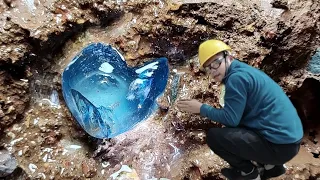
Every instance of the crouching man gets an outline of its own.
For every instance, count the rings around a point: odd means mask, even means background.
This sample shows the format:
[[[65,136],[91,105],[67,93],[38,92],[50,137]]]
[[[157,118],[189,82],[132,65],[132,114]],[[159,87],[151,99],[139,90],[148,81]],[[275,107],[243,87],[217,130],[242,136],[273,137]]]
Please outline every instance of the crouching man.
[[[207,143],[212,151],[230,164],[230,168],[222,168],[221,173],[227,178],[233,180],[266,179],[279,176],[285,173],[285,169],[283,165],[297,155],[300,148],[300,143],[303,136],[303,130],[301,121],[293,104],[279,85],[263,72],[234,58],[230,54],[231,48],[223,42],[218,40],[208,40],[199,45],[199,59],[201,68],[216,81],[225,85],[225,92],[223,108],[217,109],[209,105],[201,103],[196,100],[182,100],[178,101],[177,105],[180,110],[198,114],[225,125],[225,128],[212,128],[207,133]],[[265,169],[260,174],[258,169],[252,162],[254,161],[258,163]]]

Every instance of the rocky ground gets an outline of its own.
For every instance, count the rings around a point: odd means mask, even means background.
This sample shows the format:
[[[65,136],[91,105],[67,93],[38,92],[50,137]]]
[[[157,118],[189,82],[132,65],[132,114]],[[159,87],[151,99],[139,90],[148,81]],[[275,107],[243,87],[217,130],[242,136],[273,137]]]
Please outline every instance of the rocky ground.
[[[130,171],[121,176],[137,179],[167,178],[172,179],[223,179],[218,170],[228,165],[211,152],[205,143],[205,133],[208,128],[220,125],[201,117],[179,112],[174,105],[175,98],[169,89],[176,70],[181,77],[178,87],[177,98],[195,98],[219,107],[218,101],[219,87],[199,71],[196,56],[199,43],[208,38],[219,38],[227,42],[234,50],[234,56],[254,66],[262,69],[278,82],[288,94],[297,108],[305,127],[305,136],[299,155],[287,164],[287,174],[278,179],[317,179],[320,175],[319,146],[320,130],[317,116],[320,105],[318,92],[320,88],[317,73],[310,70],[309,61],[319,45],[319,30],[320,2],[311,0],[306,1],[294,0],[283,1],[255,0],[229,0],[221,2],[194,0],[177,1],[145,0],[137,2],[131,1],[70,0],[0,0],[0,133],[0,147],[10,152],[16,159],[18,167],[7,179],[102,179],[115,177],[120,169]],[[130,67],[163,55],[170,60],[171,75],[166,92],[160,100],[161,108],[151,117],[132,130],[113,139],[99,140],[90,137],[77,125],[64,103],[61,92],[61,74],[64,68],[83,47],[92,42],[102,42],[111,44],[122,52]],[[7,158],[9,162],[15,161]]]

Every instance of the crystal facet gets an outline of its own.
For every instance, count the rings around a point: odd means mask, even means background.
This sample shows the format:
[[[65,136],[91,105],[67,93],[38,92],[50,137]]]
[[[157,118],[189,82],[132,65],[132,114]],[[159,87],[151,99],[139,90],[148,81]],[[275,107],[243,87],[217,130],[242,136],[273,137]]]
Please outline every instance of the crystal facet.
[[[62,75],[62,85],[63,95],[67,105],[72,114],[85,131],[92,136],[99,138],[111,138],[133,128],[139,122],[146,119],[156,110],[157,106],[156,100],[164,91],[166,87],[169,73],[168,62],[167,58],[159,58],[152,61],[141,67],[128,67],[123,57],[118,51],[111,46],[100,43],[95,43],[87,46],[73,59],[65,69]]]

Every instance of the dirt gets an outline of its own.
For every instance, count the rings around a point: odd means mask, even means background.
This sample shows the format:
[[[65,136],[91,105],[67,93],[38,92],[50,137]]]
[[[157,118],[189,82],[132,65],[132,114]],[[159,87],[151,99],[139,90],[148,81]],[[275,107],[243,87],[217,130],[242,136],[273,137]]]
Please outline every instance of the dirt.
[[[0,126],[0,132],[4,131],[3,130],[14,122],[23,118],[23,115],[29,100],[30,100],[30,95],[28,92],[29,83],[28,85],[28,79],[15,79],[6,71],[1,70],[3,71],[0,71],[0,106],[0,119],[1,117]]]
[[[175,100],[182,98],[195,98],[219,108],[219,84],[214,83],[199,70],[196,57],[198,45],[205,39],[218,38],[225,41],[234,49],[233,55],[241,60],[266,72],[280,84],[294,103],[304,124],[305,136],[298,156],[286,164],[288,169],[287,174],[277,179],[316,179],[319,175],[319,138],[320,130],[317,126],[319,77],[306,71],[307,64],[319,44],[319,2],[291,0],[286,1],[252,0],[230,0],[218,2],[197,0],[173,1],[113,1],[109,3],[98,0],[84,0],[70,1],[42,0],[36,1],[26,0],[4,1],[0,0],[0,94],[1,100],[0,119],[1,145],[7,149],[17,158],[19,167],[8,179],[110,179],[118,170],[128,168],[132,171],[121,175],[138,179],[166,178],[171,179],[223,179],[218,170],[228,165],[212,152],[205,143],[206,130],[220,125],[199,116],[179,112],[174,104]],[[161,56],[167,57],[170,62],[170,78],[164,95],[159,100],[160,108],[154,115],[131,130],[112,139],[98,140],[87,135],[74,120],[65,105],[61,92],[61,74],[64,68],[82,48],[92,42],[101,42],[111,44],[122,53],[131,67]],[[176,93],[172,94],[173,80],[178,74],[180,78]]]

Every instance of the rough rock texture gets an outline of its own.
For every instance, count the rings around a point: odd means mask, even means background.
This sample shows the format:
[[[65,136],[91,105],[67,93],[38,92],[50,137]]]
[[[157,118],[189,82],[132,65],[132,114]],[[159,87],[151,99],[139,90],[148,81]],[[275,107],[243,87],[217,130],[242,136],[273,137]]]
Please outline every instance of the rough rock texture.
[[[96,18],[92,18],[93,11],[80,10],[80,4],[68,2],[60,3],[48,2],[29,7],[24,1],[14,1],[7,3],[1,2],[1,7],[0,25],[0,71],[1,69],[0,84],[1,105],[0,114],[1,119],[0,124],[0,132],[3,127],[11,124],[20,116],[18,119],[21,119],[26,106],[28,105],[29,97],[28,93],[29,83],[28,79],[31,78],[32,74],[36,74],[40,71],[47,69],[50,64],[52,57],[65,41],[76,32],[81,30],[86,22],[99,22]],[[37,70],[31,69],[26,65],[30,63],[32,68],[37,67]],[[8,3],[10,7],[8,10]],[[72,6],[67,8],[67,6]]]
[[[315,52],[317,47],[319,47],[320,29],[320,24],[319,20],[320,16],[320,1],[309,1],[307,2],[297,1],[289,5],[290,9],[284,12],[279,22],[275,22],[274,26],[269,28],[275,35],[271,41],[262,41],[267,47],[271,47],[272,51],[265,57],[261,66],[263,70],[276,80],[277,80],[282,76],[287,75],[294,70],[306,67],[307,63]]]
[[[30,51],[30,45],[26,42],[27,40],[27,32],[20,27],[19,25],[15,24],[11,21],[7,20],[11,18],[6,18],[2,16],[0,19],[0,21],[2,25],[0,31],[1,29],[0,44],[0,50],[1,54],[0,61],[3,65],[3,61],[8,63],[10,64],[15,62],[23,58],[24,57],[26,52]]]
[[[0,130],[5,132],[0,141],[7,148],[17,157],[19,167],[10,178],[15,179],[39,178],[74,179],[88,178],[95,179],[104,179],[119,170],[123,164],[127,164],[143,179],[164,177],[174,179],[222,179],[219,170],[227,164],[213,154],[205,143],[205,132],[208,128],[222,126],[201,117],[179,112],[174,105],[175,99],[186,98],[195,98],[218,107],[219,86],[211,81],[199,70],[196,57],[198,44],[206,39],[218,38],[228,43],[233,49],[234,56],[253,66],[260,68],[269,74],[284,88],[296,106],[307,131],[301,150],[302,155],[288,164],[287,175],[278,179],[298,179],[317,178],[319,171],[319,131],[316,127],[319,90],[317,76],[306,71],[306,66],[319,43],[319,2],[310,0],[306,1],[293,0],[285,1],[251,0],[238,1],[232,0],[218,2],[186,1],[177,2],[149,1],[114,1],[108,2],[100,0],[54,0],[34,2],[21,0],[7,1],[0,0]],[[165,94],[159,101],[161,108],[153,117],[133,130],[114,139],[100,141],[87,136],[75,122],[64,105],[60,87],[60,74],[65,66],[81,48],[89,43],[98,41],[112,44],[123,53],[129,65],[136,65],[155,57],[164,56],[169,58],[171,70],[176,69],[181,76],[179,84],[172,84],[175,74],[171,74]],[[171,86],[178,88],[176,96],[172,94]],[[310,134],[308,127],[314,127]]]
[[[320,89],[320,83],[319,78],[311,78],[309,77],[304,80],[300,88],[290,94],[290,98],[293,103],[296,107],[298,111],[300,117],[304,125],[305,130],[309,130],[318,129],[320,124],[320,122],[317,117],[319,114],[320,98],[319,94],[317,93]]]
[[[237,57],[247,61],[253,60],[267,53],[268,49],[256,46],[259,40],[259,34],[254,35],[254,31],[259,31],[266,23],[258,12],[254,11],[250,14],[246,12],[255,8],[251,3],[246,7],[239,6],[231,7],[215,3],[204,3],[202,4],[193,4],[173,5],[169,6],[168,13],[162,17],[153,18],[151,14],[138,19],[134,27],[134,32],[129,31],[126,41],[121,40],[117,42],[124,52],[130,55],[135,54],[135,57],[129,56],[129,59],[136,59],[145,56],[149,57],[160,56],[167,56],[173,62],[183,62],[196,54],[198,46],[203,40],[211,38],[219,38],[225,41],[233,47]],[[138,34],[140,42],[150,42],[149,48],[152,50],[144,53],[144,46],[134,49],[130,48],[130,43]],[[137,49],[139,54],[134,53]]]
[[[0,71],[0,133],[5,128],[12,124],[15,120],[18,120],[22,118],[27,105],[30,98],[30,96],[28,93],[28,80],[24,79],[17,80],[7,71]]]

